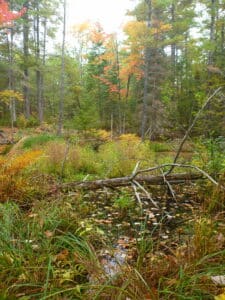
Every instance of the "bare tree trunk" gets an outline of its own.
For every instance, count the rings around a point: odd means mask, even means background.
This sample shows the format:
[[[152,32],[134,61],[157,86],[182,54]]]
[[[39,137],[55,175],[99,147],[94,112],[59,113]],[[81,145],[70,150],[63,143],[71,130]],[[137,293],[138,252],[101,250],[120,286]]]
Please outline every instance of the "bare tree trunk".
[[[14,90],[14,85],[13,62],[13,37],[14,35],[13,28],[10,28],[10,32],[7,39],[8,47],[8,51],[9,55],[8,59],[9,63],[8,84],[9,91],[10,90]],[[14,124],[16,121],[16,106],[15,99],[11,98],[10,101],[10,107],[11,125],[12,129],[14,128]]]
[[[43,50],[42,63],[43,69],[44,69],[46,61],[46,46],[47,30],[47,18],[45,17],[44,16],[43,25],[44,30],[43,35]],[[41,91],[42,107],[44,113],[45,104],[44,89],[44,74],[42,71],[41,78]]]
[[[176,74],[177,56],[177,46],[175,42],[176,41],[172,41],[171,48],[171,64],[172,82],[173,91],[171,99],[174,100],[176,91]],[[174,2],[173,2],[171,6],[171,22],[174,27],[174,25],[176,20],[175,16],[176,8]],[[175,32],[173,28],[172,39],[174,39],[176,33]]]
[[[224,50],[225,40],[225,22],[224,20],[221,26],[221,52],[222,54]]]
[[[62,133],[63,127],[64,111],[64,107],[65,89],[65,49],[66,31],[66,0],[64,0],[63,7],[64,12],[63,21],[63,30],[62,47],[62,51],[61,56],[62,54],[61,67],[61,76],[60,91],[59,110],[58,130],[58,135],[61,135]]]
[[[124,177],[107,179],[102,179],[90,181],[84,181],[65,183],[60,185],[59,188],[64,191],[82,189],[86,189],[95,190],[105,188],[103,187],[114,188],[124,186],[128,186],[132,184],[132,177],[128,176]],[[167,182],[174,183],[174,184],[181,183],[188,181],[201,179],[205,178],[203,174],[193,173],[180,173],[176,174],[171,174],[166,177]],[[154,176],[148,175],[142,175],[135,178],[135,181],[141,184],[154,185],[166,185],[165,178],[163,175],[158,175]]]
[[[36,60],[37,64],[36,77],[37,98],[38,110],[38,114],[40,125],[43,121],[43,105],[42,100],[41,83],[42,79],[41,79],[40,60],[40,15],[39,4],[39,0],[37,0],[36,3],[36,14],[37,12],[36,19]]]
[[[118,106],[119,124],[119,133],[121,134],[123,133],[123,129],[122,121],[123,123],[122,117],[123,119],[123,113],[121,103],[121,89],[120,72],[120,67],[119,54],[118,43],[116,39],[115,41],[115,45],[116,63],[116,67],[117,77],[118,83],[117,81],[118,93]]]
[[[27,62],[28,62],[29,54],[29,22],[28,13],[26,12],[23,17],[23,45],[24,65],[24,83],[23,87],[24,105],[25,116],[28,120],[30,117],[31,109],[30,109],[29,90],[28,86],[29,76],[29,72]],[[26,1],[24,5],[28,10],[29,1]]]
[[[216,41],[216,13],[217,9],[216,8],[217,0],[211,0],[211,14],[210,31],[210,40],[211,44],[214,44]],[[212,48],[209,52],[208,63],[209,65],[213,65],[214,63],[214,53],[215,51],[213,46]]]
[[[114,122],[113,114],[112,112],[111,117],[111,125],[110,123],[111,131],[111,142],[113,139],[113,131],[114,126],[113,122],[114,124],[113,120]]]
[[[141,138],[143,142],[144,140],[146,131],[147,123],[148,115],[147,117],[148,112],[147,107],[148,109],[148,97],[149,83],[149,79],[150,59],[150,48],[148,45],[145,50],[145,58],[144,77],[144,91],[142,109],[142,113],[141,132]],[[147,27],[150,28],[151,26],[152,5],[152,4],[151,0],[145,0],[148,6],[147,23]]]

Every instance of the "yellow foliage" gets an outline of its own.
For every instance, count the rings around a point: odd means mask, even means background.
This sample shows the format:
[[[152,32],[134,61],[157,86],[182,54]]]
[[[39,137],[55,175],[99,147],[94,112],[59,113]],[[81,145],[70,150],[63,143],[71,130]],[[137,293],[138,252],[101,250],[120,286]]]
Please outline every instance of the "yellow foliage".
[[[109,131],[103,130],[97,130],[96,133],[97,137],[104,141],[106,141],[110,140],[111,134]]]
[[[18,156],[10,158],[11,157],[0,157],[0,200],[1,202],[5,201],[9,199],[15,199],[17,200],[22,199],[29,185],[27,181],[24,176],[20,173],[27,167],[33,163],[34,163],[37,158],[41,156],[42,151],[29,151]]]
[[[149,30],[145,22],[143,21],[128,21],[124,27],[124,30],[127,35],[133,40],[140,40],[140,37],[145,37],[149,34]]]
[[[86,21],[85,22],[75,25],[72,27],[73,32],[76,33],[76,32],[81,33],[85,32],[90,31],[91,27],[91,26],[90,22]]]
[[[2,90],[4,91],[0,91],[0,101],[1,101],[7,104],[10,104],[10,100],[13,99],[20,101],[23,101],[23,95],[20,93],[13,90]]]
[[[217,296],[214,297],[215,300],[225,300],[225,293],[224,293],[222,294],[221,294]]]
[[[28,166],[32,164],[41,154],[42,152],[38,150],[36,150],[32,151],[26,152],[14,158],[7,163],[4,164],[4,170],[7,174],[12,176],[17,175],[20,171],[24,169]]]
[[[4,158],[0,156],[0,169],[2,167],[5,161],[5,159]]]
[[[121,136],[120,134],[119,140],[129,142],[140,142],[140,139],[137,135],[133,134],[122,134]]]

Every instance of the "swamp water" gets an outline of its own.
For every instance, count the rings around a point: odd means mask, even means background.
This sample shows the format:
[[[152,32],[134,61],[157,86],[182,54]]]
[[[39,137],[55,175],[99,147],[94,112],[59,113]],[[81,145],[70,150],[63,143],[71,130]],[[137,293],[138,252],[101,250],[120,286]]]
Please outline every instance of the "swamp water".
[[[142,196],[142,207],[140,207],[138,201],[135,200],[131,190],[129,190],[131,202],[124,207],[117,204],[117,199],[120,195],[115,196],[114,194],[103,191],[99,191],[85,196],[84,204],[88,206],[90,212],[88,216],[88,221],[96,225],[100,231],[111,243],[113,249],[102,249],[99,254],[100,260],[107,276],[112,277],[117,274],[125,263],[133,263],[137,257],[142,248],[145,247],[145,251],[153,251],[164,253],[182,243],[187,237],[189,233],[184,231],[181,226],[185,224],[188,229],[188,223],[193,221],[192,216],[193,210],[198,211],[199,205],[195,196],[194,186],[179,186],[176,190],[176,199],[171,198],[162,187],[154,189],[153,199],[157,206],[156,208],[151,201]],[[129,193],[127,188],[126,193]]]

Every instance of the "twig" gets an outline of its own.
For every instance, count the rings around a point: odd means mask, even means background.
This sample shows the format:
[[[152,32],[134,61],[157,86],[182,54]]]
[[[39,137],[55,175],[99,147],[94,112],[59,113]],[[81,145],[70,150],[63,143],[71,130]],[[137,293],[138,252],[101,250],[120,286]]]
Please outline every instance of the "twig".
[[[90,175],[91,174],[88,174],[84,177],[83,182],[87,181],[87,180]]]
[[[166,175],[170,174],[172,172],[179,157],[184,144],[186,141],[193,127],[194,127],[202,112],[206,107],[211,100],[212,99],[213,99],[216,94],[220,91],[221,91],[222,87],[219,87],[219,88],[215,90],[213,94],[207,98],[207,99],[201,108],[196,115],[192,123],[187,130],[180,144],[175,157],[172,166],[171,164],[171,168],[164,174]]]
[[[140,162],[139,160],[135,166],[134,171],[133,169],[132,175],[136,174],[138,170],[140,163]]]
[[[141,209],[142,209],[142,204],[140,196],[137,190],[136,184],[133,182],[132,181],[132,186],[134,190],[136,198],[137,198],[139,204]]]
[[[70,146],[70,142],[68,141],[64,156],[61,169],[60,180],[62,181],[63,176],[65,167],[66,160],[68,155]]]
[[[150,168],[137,171],[135,175],[134,173],[131,178],[131,180],[135,179],[135,178],[137,175],[149,172],[156,170],[165,168],[166,167],[170,167],[174,169],[176,167],[185,168],[189,168],[197,170],[199,172],[209,179],[211,182],[218,186],[219,186],[219,183],[214,179],[207,173],[198,167],[196,166],[185,164],[171,163],[167,163],[165,164],[164,164]],[[164,174],[165,177],[169,174],[165,173]],[[223,189],[225,189],[225,187],[222,186]]]
[[[137,186],[145,193],[147,197],[152,203],[156,208],[159,208],[157,204],[152,198],[149,192],[138,182],[134,180],[131,182],[133,183]]]
[[[175,193],[171,185],[168,180],[167,180],[165,175],[162,169],[160,169],[161,171],[161,173],[164,179],[165,184],[167,185],[168,189],[174,200],[175,201],[177,202],[176,198]]]

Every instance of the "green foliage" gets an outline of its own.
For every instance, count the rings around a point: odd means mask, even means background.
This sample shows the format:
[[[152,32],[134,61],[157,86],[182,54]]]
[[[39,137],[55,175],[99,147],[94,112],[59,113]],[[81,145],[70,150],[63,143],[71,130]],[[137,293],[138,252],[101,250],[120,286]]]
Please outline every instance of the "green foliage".
[[[79,109],[74,118],[74,128],[75,128],[79,130],[86,130],[95,129],[99,128],[100,123],[99,122],[99,117],[96,105],[94,102],[95,101],[84,101],[81,108]]]
[[[40,162],[40,167],[43,172],[54,175],[66,178],[67,180],[73,178],[78,178],[82,179],[88,174],[94,174],[99,173],[99,164],[96,158],[96,154],[92,148],[88,146],[78,146],[72,145],[74,144],[69,145],[62,141],[58,140],[57,142],[53,140],[53,141],[47,143],[44,149],[46,154]]]
[[[114,206],[119,209],[123,210],[127,210],[133,208],[135,204],[135,202],[132,196],[125,191],[123,192],[121,192],[120,196],[114,200]]]
[[[225,146],[224,148],[225,142],[224,137],[218,137],[220,138],[203,139],[198,142],[197,147],[198,150],[194,157],[193,162],[193,164],[197,164],[204,169],[206,169],[206,171],[214,176],[219,176],[220,173],[224,171],[225,167]]]
[[[78,215],[75,208],[68,203],[66,206],[58,201],[58,205],[53,204],[47,204],[43,202],[36,205],[37,213],[24,214],[15,204],[10,203],[0,204],[0,224],[3,228],[0,234],[0,267],[1,271],[0,278],[0,288],[2,293],[4,293],[7,299],[14,295],[22,292],[28,299],[31,297],[40,298],[53,295],[59,293],[60,295],[64,293],[74,297],[83,293],[83,289],[79,289],[80,284],[87,284],[87,271],[94,272],[96,268],[90,269],[91,263],[95,264],[94,250],[85,238],[79,236]],[[73,280],[73,289],[67,292],[68,283]],[[85,259],[87,263],[88,270],[85,267]],[[47,284],[50,280],[51,284]],[[67,233],[62,233],[67,230]],[[46,288],[40,288],[41,286]]]
[[[208,169],[210,173],[217,174],[225,169],[225,138],[223,137],[218,137],[220,138],[213,139],[213,138],[209,140],[204,142],[209,159],[207,166],[207,170]]]
[[[122,141],[110,142],[100,146],[98,155],[100,160],[103,167],[103,171],[106,176],[113,177],[125,176],[131,174],[138,160],[140,160],[140,168],[148,165],[154,162],[155,153],[149,150],[149,146],[148,142],[142,144],[132,140],[128,141],[120,140]]]
[[[35,136],[30,136],[27,138],[25,140],[23,144],[23,149],[29,149],[37,147],[40,147],[47,143],[47,142],[56,140],[61,139],[58,136],[49,134],[39,134]]]
[[[150,149],[155,152],[169,152],[173,150],[172,147],[172,143],[170,144],[171,143],[155,142],[150,142],[149,145]]]
[[[26,119],[24,115],[22,114],[20,114],[17,119],[16,123],[17,127],[21,128],[22,129],[35,127],[39,125],[39,122],[36,117],[32,116],[31,115],[29,119]]]
[[[19,206],[10,201],[10,195],[7,202],[0,205],[0,290],[6,299],[20,295],[25,298],[46,299],[123,299],[128,298],[133,300],[140,299],[211,299],[213,295],[219,294],[220,288],[211,283],[210,276],[223,274],[225,253],[224,248],[224,192],[217,186],[208,196],[209,186],[202,186],[204,198],[209,204],[196,202],[193,206],[185,201],[185,206],[191,207],[185,223],[170,231],[170,222],[165,218],[159,222],[159,229],[152,225],[153,231],[148,230],[156,216],[150,205],[145,218],[141,209],[139,228],[130,227],[131,240],[122,239],[123,245],[117,237],[123,234],[120,230],[124,223],[132,222],[140,212],[137,207],[133,192],[130,188],[121,189],[119,193],[73,192],[66,193],[54,191],[55,185],[53,176],[46,176],[42,173],[64,175],[64,180],[70,180],[73,176],[89,174],[100,177],[130,171],[132,172],[137,160],[141,161],[141,167],[152,166],[156,158],[154,150],[159,151],[165,146],[160,143],[154,148],[154,143],[139,143],[139,139],[134,135],[123,135],[116,141],[108,142],[109,134],[101,131],[91,133],[105,143],[96,151],[81,139],[59,140],[42,140],[42,134],[39,141],[35,140],[29,148],[42,147],[42,160],[37,162],[35,168],[30,168],[26,183],[37,190],[36,179],[37,177],[43,186],[43,179],[48,192],[42,198],[31,197],[28,211],[26,199],[22,194]],[[2,175],[8,174],[9,179],[20,179],[21,171],[32,162],[37,155],[36,151],[27,151],[19,155],[15,152],[5,157],[1,157],[0,164]],[[224,140],[220,139],[201,143],[201,153],[207,159],[224,150],[223,144]],[[120,252],[121,248],[127,259],[119,266],[115,276],[110,277],[105,270],[108,263],[115,262],[114,254]],[[114,214],[119,217],[117,236],[112,238],[112,225],[116,220]],[[164,229],[168,228],[169,240],[160,239]],[[210,201],[214,201],[217,197],[217,207],[209,206]],[[4,176],[0,192],[4,190],[6,180]],[[18,191],[21,192],[24,185],[21,179]],[[157,153],[157,157],[163,154],[163,160],[168,159],[164,153]],[[224,183],[224,176],[220,176],[220,184]],[[9,188],[16,191],[9,180]],[[159,195],[160,189],[151,190]],[[104,210],[108,206],[109,216]],[[103,210],[103,220],[99,215]],[[116,249],[112,249],[111,244],[116,245]],[[163,206],[167,199],[162,198]],[[116,169],[109,171],[115,164]],[[192,201],[199,195],[193,195]],[[164,220],[169,224],[165,227]],[[156,210],[157,214],[162,212]],[[211,214],[207,215],[209,209]]]

